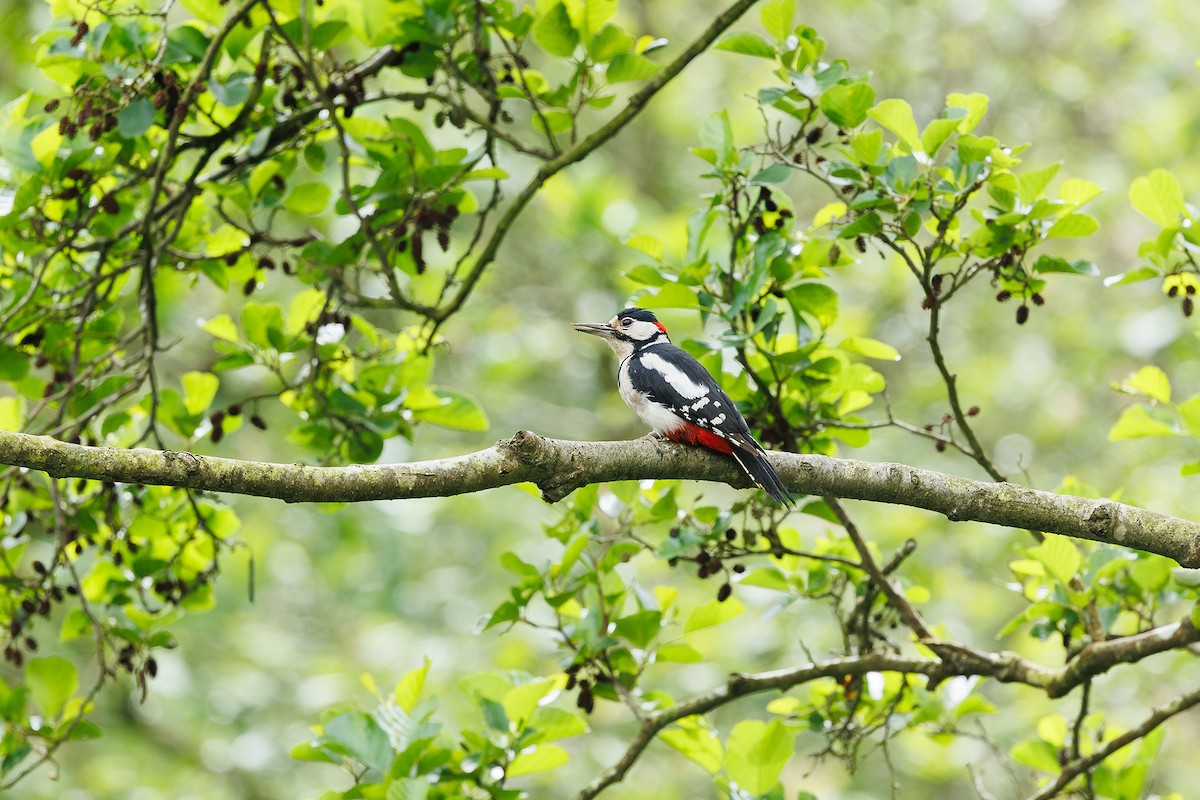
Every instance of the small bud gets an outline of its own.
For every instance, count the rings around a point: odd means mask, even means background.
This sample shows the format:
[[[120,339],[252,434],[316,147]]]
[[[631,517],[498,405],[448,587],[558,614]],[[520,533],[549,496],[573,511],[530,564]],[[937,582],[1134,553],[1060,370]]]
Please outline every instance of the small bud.
[[[737,536],[736,530],[732,528],[728,528],[725,532],[724,536],[727,541],[734,541]]]
[[[1027,305],[1022,304],[1016,311],[1016,320],[1017,324],[1021,325],[1025,324],[1029,316],[1029,309]]]
[[[816,127],[810,130],[809,130],[805,137],[806,141],[809,145],[814,145],[820,140],[823,134],[823,127]]]
[[[945,452],[946,448],[946,441],[938,439],[935,444],[935,449],[940,453]]]
[[[264,420],[258,415],[254,413],[249,419],[251,424],[255,427],[261,430],[266,430],[267,426]]]
[[[52,113],[57,110],[60,105],[61,101],[59,98],[54,98],[47,102],[44,106],[44,111],[47,113]]]
[[[1194,308],[1194,302],[1192,296],[1188,296],[1183,299],[1182,306],[1182,310],[1185,317],[1189,317],[1192,315]]]
[[[977,405],[972,405],[968,410],[967,414],[972,417],[977,416],[980,412],[980,407]]]
[[[744,564],[739,564],[733,565],[732,571],[737,574],[741,574],[745,572],[746,568]]]
[[[861,253],[867,253],[867,245],[866,241],[864,237],[860,235],[855,238],[855,245],[857,249]]]
[[[995,298],[997,302],[1005,302],[1012,298],[1011,292],[1006,290],[1002,290],[998,292]]]
[[[718,602],[725,602],[730,596],[732,592],[732,586],[727,582],[722,585],[719,589],[716,598]]]
[[[1038,293],[1033,293],[1030,298],[1035,305],[1040,307],[1044,305],[1045,301],[1043,296]]]

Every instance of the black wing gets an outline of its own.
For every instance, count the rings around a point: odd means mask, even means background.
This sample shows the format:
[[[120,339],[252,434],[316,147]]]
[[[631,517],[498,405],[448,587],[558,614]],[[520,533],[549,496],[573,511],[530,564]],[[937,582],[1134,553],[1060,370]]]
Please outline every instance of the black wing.
[[[635,389],[645,394],[651,402],[668,407],[686,421],[715,433],[732,446],[730,454],[756,485],[782,505],[791,506],[794,502],[788,490],[767,459],[764,451],[751,434],[744,417],[711,375],[697,360],[672,343],[647,348],[631,358],[629,365],[629,379]]]
[[[687,352],[672,344],[663,344],[647,348],[631,358],[628,371],[632,386],[647,396],[650,401],[669,408],[687,421],[721,434],[733,442],[742,437],[753,442],[748,426],[737,407],[705,368]]]

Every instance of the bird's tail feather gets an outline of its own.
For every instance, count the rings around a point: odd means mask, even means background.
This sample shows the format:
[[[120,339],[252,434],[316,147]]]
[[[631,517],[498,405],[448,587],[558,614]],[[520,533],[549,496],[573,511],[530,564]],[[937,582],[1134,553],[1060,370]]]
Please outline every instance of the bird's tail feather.
[[[731,454],[737,461],[739,465],[757,486],[766,492],[773,500],[787,507],[793,506],[795,502],[789,491],[767,459],[764,451],[760,449],[735,446]]]

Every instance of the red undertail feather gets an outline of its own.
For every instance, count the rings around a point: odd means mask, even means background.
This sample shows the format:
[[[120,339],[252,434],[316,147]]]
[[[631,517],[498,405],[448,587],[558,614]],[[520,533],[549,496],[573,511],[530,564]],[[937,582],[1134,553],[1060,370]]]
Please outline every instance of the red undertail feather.
[[[686,444],[702,446],[724,454],[732,454],[733,448],[729,441],[711,431],[690,423],[685,424],[671,431],[665,433],[666,437],[673,441]]]

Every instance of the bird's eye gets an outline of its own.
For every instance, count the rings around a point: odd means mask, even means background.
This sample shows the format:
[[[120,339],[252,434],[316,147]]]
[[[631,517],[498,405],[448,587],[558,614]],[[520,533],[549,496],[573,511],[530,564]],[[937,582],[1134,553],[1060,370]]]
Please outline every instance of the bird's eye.
[[[621,327],[629,327],[633,322],[632,318],[623,318],[621,321]]]

